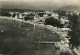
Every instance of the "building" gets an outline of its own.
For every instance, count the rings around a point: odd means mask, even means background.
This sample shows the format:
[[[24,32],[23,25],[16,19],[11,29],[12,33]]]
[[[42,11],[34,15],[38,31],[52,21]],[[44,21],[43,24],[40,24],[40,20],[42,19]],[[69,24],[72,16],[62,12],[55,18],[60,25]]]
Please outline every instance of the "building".
[[[39,19],[41,17],[36,13],[34,17],[34,19]]]
[[[59,19],[59,14],[58,13],[54,13],[54,12],[50,15],[53,17],[55,18],[53,19]]]
[[[64,24],[67,23],[65,24],[69,23],[68,17],[64,16],[60,17],[60,20],[61,24]]]
[[[14,12],[9,12],[9,13],[11,16],[11,18],[14,14]]]
[[[23,17],[21,13],[19,15],[20,20],[21,19],[23,18]]]
[[[19,16],[17,13],[15,16],[16,19],[20,17]]]
[[[80,13],[77,11],[73,11],[74,14],[79,15]]]

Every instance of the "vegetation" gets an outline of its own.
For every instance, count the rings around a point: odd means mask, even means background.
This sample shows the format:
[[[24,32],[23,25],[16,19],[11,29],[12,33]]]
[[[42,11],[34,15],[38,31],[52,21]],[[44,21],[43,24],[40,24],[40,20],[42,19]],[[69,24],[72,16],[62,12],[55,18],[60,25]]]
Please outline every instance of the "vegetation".
[[[33,20],[35,18],[32,16],[27,16],[23,19],[26,21],[27,20]]]
[[[69,32],[69,34],[71,37],[70,41],[73,45],[77,46],[80,45],[80,15],[75,15],[77,14],[70,15],[69,13],[68,17],[70,21],[70,27],[72,31]],[[0,15],[3,16],[10,16],[9,12],[11,11],[16,12],[24,12],[28,11],[39,12],[39,11],[42,12],[45,10],[36,10],[24,9],[26,10],[20,9],[0,9]],[[63,24],[60,24],[60,21],[56,19],[53,18],[53,17],[49,17],[45,19],[45,25],[53,25],[51,26],[61,27],[59,28],[63,27]],[[56,12],[60,15],[58,16],[67,16],[66,13],[66,11],[62,11],[58,10],[60,11],[53,11]],[[24,20],[33,20],[35,18],[33,16],[35,15],[29,15],[25,17]],[[38,13],[38,15],[42,17],[45,13],[41,14],[43,13]],[[52,16],[50,14],[47,15]],[[14,14],[13,17],[15,16]]]
[[[2,16],[10,16],[9,12],[7,11],[1,11],[0,14]]]
[[[79,18],[80,20],[80,15],[73,14],[72,16],[70,15],[68,15],[69,18],[72,26],[71,27],[72,30],[69,34],[71,37],[70,41],[73,46],[77,46],[80,45],[80,25]]]
[[[61,25],[60,22],[60,21],[56,19],[52,18],[54,17],[48,17],[50,18],[46,18],[45,21],[45,25],[50,25],[58,27],[63,27],[62,23]]]

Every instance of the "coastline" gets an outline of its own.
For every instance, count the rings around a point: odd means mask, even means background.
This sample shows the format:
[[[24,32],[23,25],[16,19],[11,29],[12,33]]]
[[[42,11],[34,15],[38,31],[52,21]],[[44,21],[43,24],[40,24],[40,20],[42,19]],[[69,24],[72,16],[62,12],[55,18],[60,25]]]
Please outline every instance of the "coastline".
[[[54,27],[50,25],[38,24],[37,22],[37,25],[34,21],[30,22],[32,21],[26,21],[19,19],[12,18],[12,17],[0,16],[0,19],[5,19],[14,20],[22,22],[27,23],[34,25],[35,28],[35,24],[36,25],[46,28],[51,31],[52,31],[53,34],[54,32],[60,35],[61,39],[62,37],[66,38],[63,36],[62,35],[62,34],[58,32],[57,31],[57,30],[55,32],[56,27]],[[60,30],[61,32],[61,29],[59,28],[56,29]],[[77,54],[79,55],[78,52]],[[67,38],[67,40],[68,40],[68,39]],[[75,52],[76,52],[76,51],[75,50]]]

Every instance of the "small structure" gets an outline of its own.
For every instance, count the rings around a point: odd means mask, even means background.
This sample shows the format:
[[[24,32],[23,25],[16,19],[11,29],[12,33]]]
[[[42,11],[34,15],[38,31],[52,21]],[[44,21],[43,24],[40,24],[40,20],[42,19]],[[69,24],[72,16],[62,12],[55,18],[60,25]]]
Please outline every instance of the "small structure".
[[[17,18],[15,19],[19,18],[19,12],[14,12],[14,18]]]
[[[73,11],[74,14],[79,15],[80,13],[77,11]]]
[[[68,17],[62,16],[60,19],[61,24],[69,23]]]
[[[41,17],[36,13],[34,17],[34,19],[39,19]]]
[[[21,13],[19,15],[20,20],[21,19],[23,18],[23,17]]]
[[[68,28],[61,28],[62,31],[70,31],[72,29]]]
[[[12,17],[14,13],[13,12],[9,12],[9,13],[11,16]]]
[[[17,13],[15,16],[16,19],[20,17],[19,16]]]
[[[58,13],[54,13],[54,12],[50,15],[56,19],[59,19],[59,14]]]

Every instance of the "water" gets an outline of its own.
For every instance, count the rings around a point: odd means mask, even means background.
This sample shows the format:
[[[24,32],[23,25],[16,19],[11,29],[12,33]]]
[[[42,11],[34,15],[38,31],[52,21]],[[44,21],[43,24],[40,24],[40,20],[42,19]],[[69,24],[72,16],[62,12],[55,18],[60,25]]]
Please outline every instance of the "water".
[[[59,53],[56,49],[55,51],[54,44],[40,44],[37,42],[42,41],[59,41],[60,40],[59,36],[55,33],[54,34],[50,31],[45,28],[43,28],[39,26],[35,26],[35,28],[34,30],[34,25],[33,25],[26,23],[21,22],[13,20],[1,19],[0,20],[0,54],[7,55],[59,55]]]

